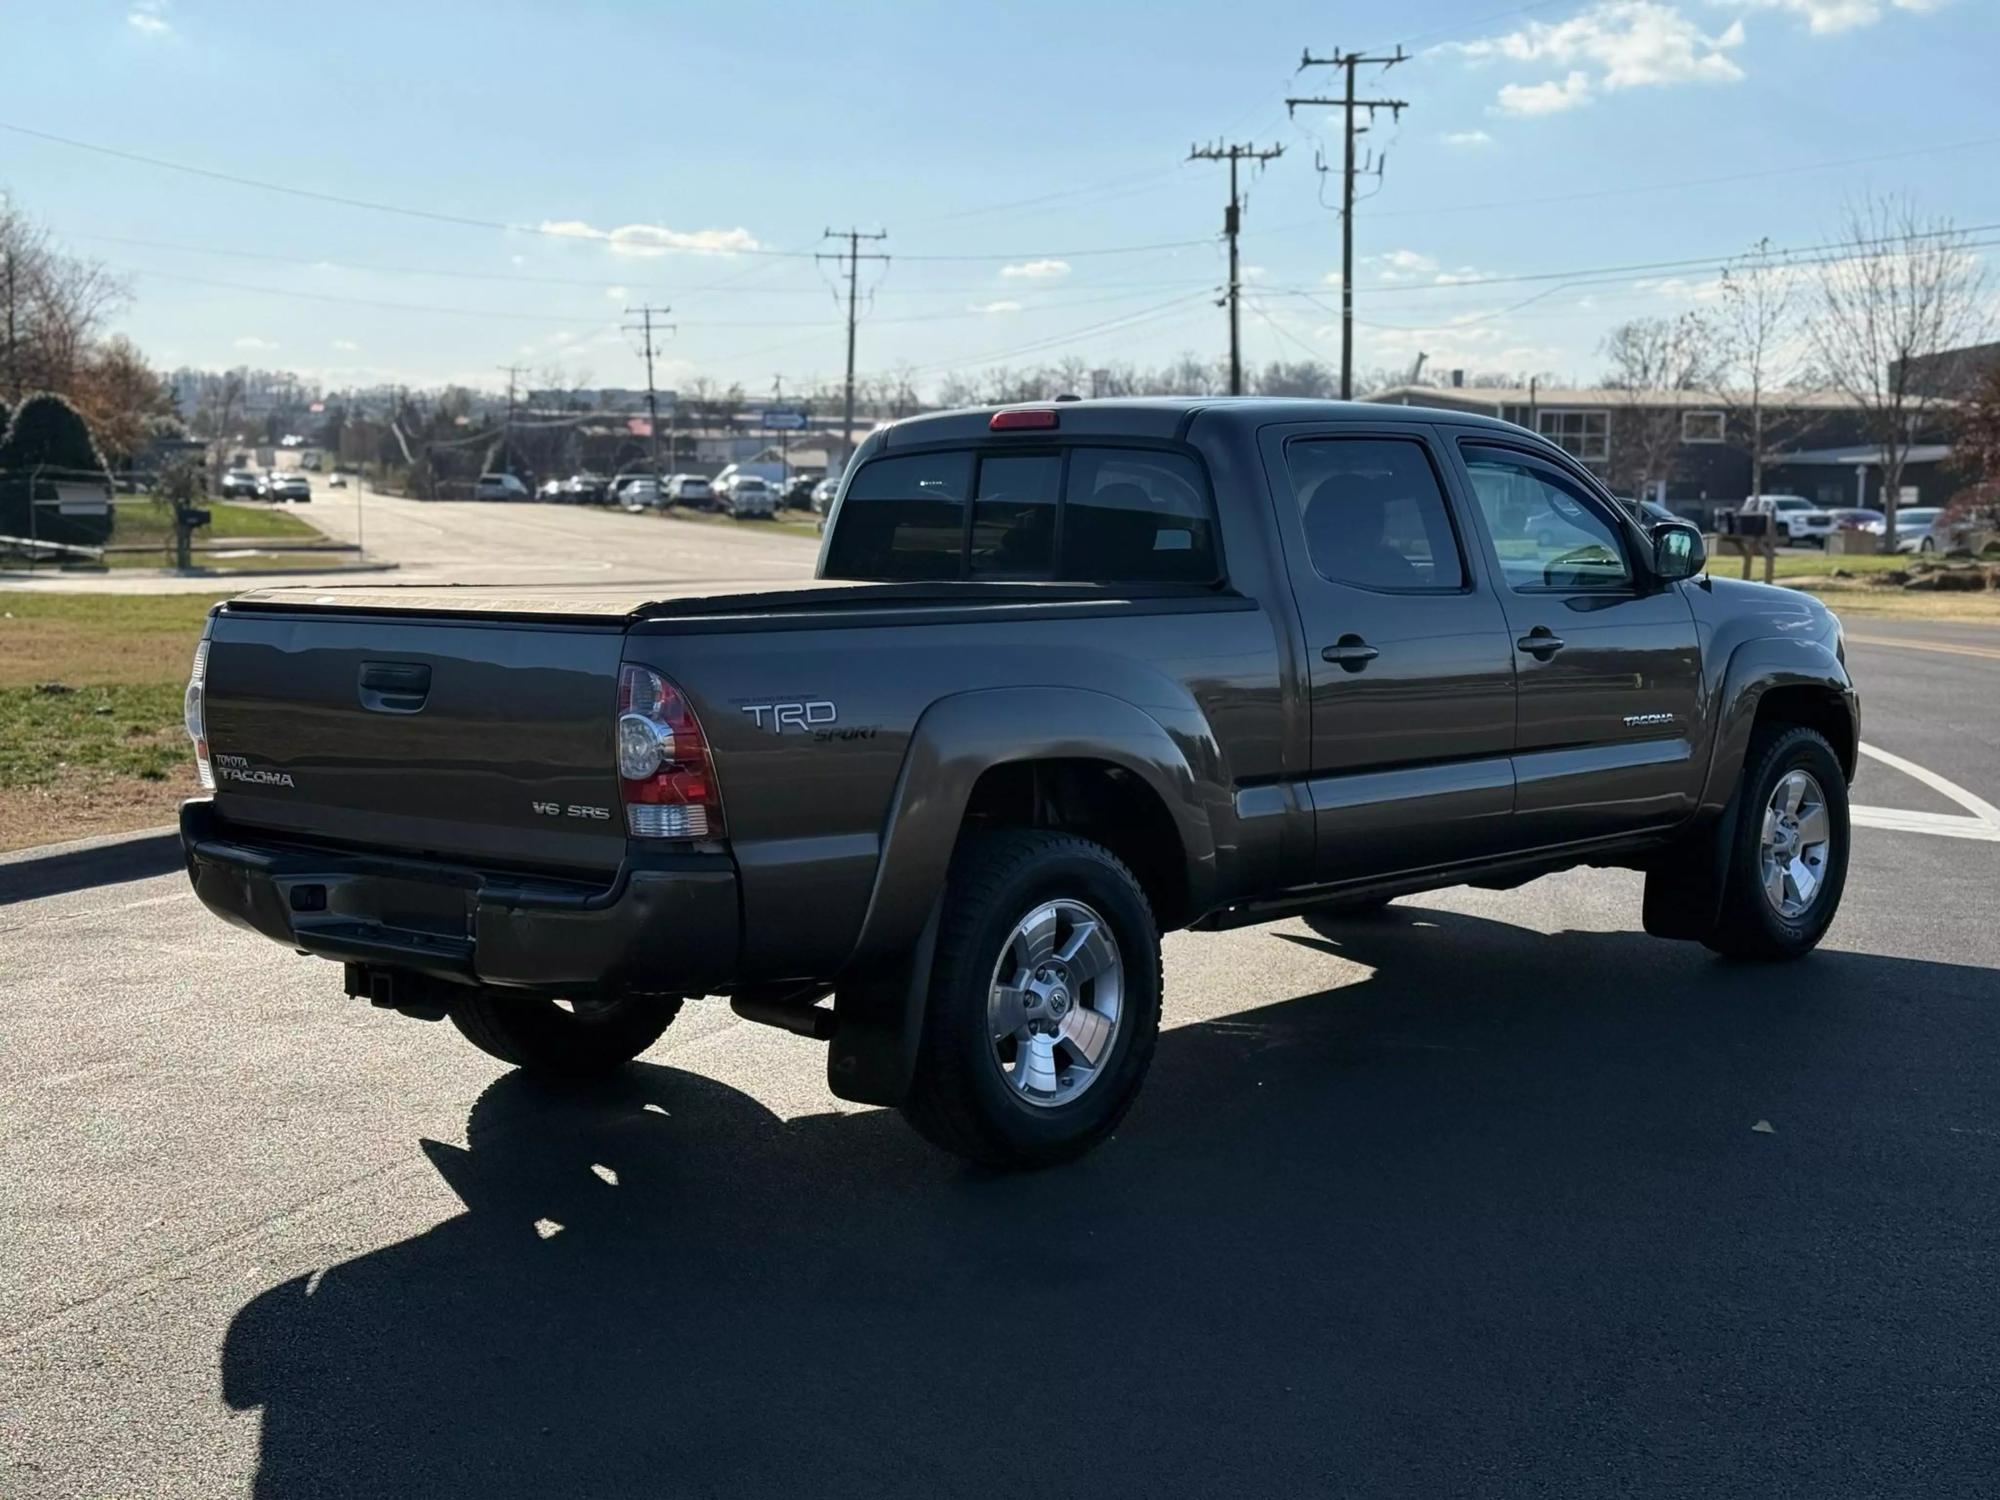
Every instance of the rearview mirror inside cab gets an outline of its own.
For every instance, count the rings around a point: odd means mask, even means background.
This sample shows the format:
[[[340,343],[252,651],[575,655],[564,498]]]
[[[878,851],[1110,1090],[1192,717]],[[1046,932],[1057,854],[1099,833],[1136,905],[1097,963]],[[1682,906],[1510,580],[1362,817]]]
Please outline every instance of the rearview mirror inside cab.
[[[1663,581],[1676,581],[1694,576],[1700,572],[1705,562],[1705,548],[1702,534],[1698,528],[1686,522],[1659,522],[1649,529],[1653,550],[1653,573]]]

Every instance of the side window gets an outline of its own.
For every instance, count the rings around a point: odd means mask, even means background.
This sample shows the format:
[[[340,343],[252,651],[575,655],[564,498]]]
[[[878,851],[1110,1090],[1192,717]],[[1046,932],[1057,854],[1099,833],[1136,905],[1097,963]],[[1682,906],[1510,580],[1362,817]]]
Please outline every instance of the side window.
[[[1423,445],[1410,439],[1316,438],[1294,440],[1285,447],[1286,461],[1299,507],[1309,556],[1316,573],[1330,581],[1375,589],[1458,591],[1467,577],[1440,482]]]
[[[1505,579],[1516,590],[1619,588],[1630,586],[1631,575],[1617,531],[1582,486],[1556,468],[1510,450],[1469,443],[1461,449]]]
[[[1158,451],[1078,447],[1071,450],[1063,511],[1062,561],[1057,576],[1068,581],[1209,583],[1219,576],[1212,518],[1201,476],[1194,463],[1183,455]]]
[[[988,455],[980,461],[972,521],[970,571],[976,575],[1048,575],[1054,564],[1057,494],[1060,482],[1061,457],[1052,454]]]
[[[858,470],[842,500],[827,557],[826,576],[834,578],[905,581],[959,578],[964,538],[965,506],[970,484],[972,455],[964,450],[878,459]]]

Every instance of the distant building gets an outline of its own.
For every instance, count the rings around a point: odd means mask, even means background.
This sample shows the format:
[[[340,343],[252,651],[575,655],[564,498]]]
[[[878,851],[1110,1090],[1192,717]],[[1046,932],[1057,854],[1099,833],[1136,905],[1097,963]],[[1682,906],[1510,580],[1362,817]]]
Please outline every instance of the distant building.
[[[1908,389],[1925,395],[1959,399],[1969,399],[1989,373],[2000,366],[2000,342],[1992,342],[1913,358],[1906,365],[1909,375]]]
[[[1671,445],[1667,477],[1647,485],[1647,496],[1705,523],[1715,509],[1744,499],[1751,486],[1751,457],[1745,444],[1747,416],[1730,397],[1715,391],[1632,392],[1606,387],[1501,387],[1400,385],[1372,394],[1365,400],[1498,417],[1537,432],[1587,466],[1617,493],[1634,493],[1649,435],[1665,430]],[[1880,506],[1880,452],[1868,439],[1866,411],[1843,393],[1786,391],[1767,396],[1764,414],[1767,449],[1763,488],[1766,493],[1796,493],[1825,506]],[[1950,472],[1948,434],[1941,423],[1917,434],[1903,474],[1901,504],[1943,504],[1962,482]]]

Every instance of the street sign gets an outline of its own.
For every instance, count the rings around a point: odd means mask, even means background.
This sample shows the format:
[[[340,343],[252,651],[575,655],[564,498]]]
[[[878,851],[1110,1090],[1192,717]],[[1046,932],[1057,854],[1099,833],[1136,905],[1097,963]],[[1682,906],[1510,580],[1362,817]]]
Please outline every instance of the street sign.
[[[759,412],[760,426],[768,430],[803,430],[808,424],[808,412],[799,408],[766,408]]]

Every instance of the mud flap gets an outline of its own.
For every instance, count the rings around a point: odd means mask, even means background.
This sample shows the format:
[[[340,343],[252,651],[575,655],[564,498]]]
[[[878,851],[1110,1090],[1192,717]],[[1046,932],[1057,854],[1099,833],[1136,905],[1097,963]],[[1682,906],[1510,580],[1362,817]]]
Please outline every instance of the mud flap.
[[[1715,930],[1718,922],[1742,796],[1740,784],[1720,818],[1706,827],[1695,831],[1667,852],[1646,872],[1642,919],[1645,932],[1657,937],[1703,941]]]
[[[859,1103],[894,1107],[903,1102],[911,1085],[924,1018],[942,909],[941,897],[934,905],[914,946],[901,959],[842,980],[835,988],[835,1026],[828,1053],[827,1074],[829,1088],[837,1097]]]

